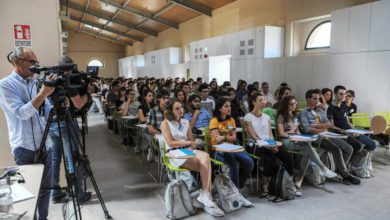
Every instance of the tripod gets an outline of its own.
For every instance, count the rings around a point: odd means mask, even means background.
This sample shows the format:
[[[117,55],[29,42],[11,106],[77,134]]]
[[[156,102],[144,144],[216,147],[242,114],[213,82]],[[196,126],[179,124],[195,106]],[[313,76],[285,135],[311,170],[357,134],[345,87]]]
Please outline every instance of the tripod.
[[[87,176],[91,177],[90,178],[103,210],[106,219],[112,219],[106,207],[93,174],[88,157],[85,153],[85,141],[82,146],[77,134],[75,138],[71,138],[72,131],[71,129],[75,130],[72,118],[68,108],[65,103],[66,103],[67,96],[59,96],[53,94],[52,98],[54,106],[50,111],[48,119],[40,145],[36,160],[38,162],[43,161],[42,158],[45,153],[45,144],[50,126],[53,122],[54,114],[57,118],[58,129],[61,148],[63,153],[62,154],[66,176],[67,188],[69,194],[72,199],[74,213],[76,220],[82,219],[79,197],[78,197],[80,190],[77,176],[77,172],[81,165]],[[65,149],[62,139],[61,125],[60,124],[61,121],[65,122],[65,128],[69,136],[70,150]],[[74,163],[73,158],[77,158],[73,154],[73,149],[76,149],[80,152],[77,159],[77,163]]]

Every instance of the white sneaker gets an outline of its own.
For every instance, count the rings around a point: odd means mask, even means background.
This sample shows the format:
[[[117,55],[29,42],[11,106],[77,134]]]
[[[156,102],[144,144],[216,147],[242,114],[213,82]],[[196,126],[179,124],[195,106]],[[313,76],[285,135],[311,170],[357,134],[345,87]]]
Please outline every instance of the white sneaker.
[[[253,203],[251,202],[247,199],[241,194],[240,199],[241,202],[243,207],[253,207]]]
[[[325,177],[330,178],[334,178],[338,175],[337,174],[329,169],[324,170],[326,171],[322,171],[322,173]]]
[[[208,193],[204,193],[206,192],[201,191],[198,197],[197,196],[197,200],[201,203],[206,207],[213,207],[217,205],[212,201],[211,195]]]
[[[302,195],[302,193],[301,192],[296,189],[298,188],[295,188],[294,191],[296,197],[301,197]]]
[[[222,217],[226,214],[217,206],[213,207],[209,207],[205,206],[204,209],[206,212],[216,217]]]

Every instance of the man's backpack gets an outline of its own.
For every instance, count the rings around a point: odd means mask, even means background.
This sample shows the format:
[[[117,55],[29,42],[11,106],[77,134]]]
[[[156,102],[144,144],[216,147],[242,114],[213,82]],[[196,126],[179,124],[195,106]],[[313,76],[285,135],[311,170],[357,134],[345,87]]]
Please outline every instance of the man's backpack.
[[[363,149],[363,150],[359,152],[354,154],[351,159],[351,172],[355,175],[361,178],[368,178],[373,177],[372,157],[372,152]]]
[[[214,179],[213,185],[217,192],[215,197],[217,205],[226,213],[228,213],[239,209],[242,207],[242,203],[240,199],[242,195],[241,195],[239,191],[235,185],[228,176],[225,175],[221,173],[219,173]]]
[[[272,176],[269,183],[269,194],[275,196],[275,198],[271,201],[276,202],[277,202],[281,200],[291,200],[295,198],[295,188],[294,184],[293,179],[288,173],[285,169],[284,166],[279,166],[278,170],[276,174],[277,175]]]
[[[196,211],[193,205],[192,197],[184,181],[183,180],[179,180],[173,179],[167,186],[165,194],[165,204],[166,208],[167,218],[172,219],[178,219],[186,217],[192,215],[194,215]]]
[[[305,177],[306,179],[310,184],[315,186],[318,185],[324,184],[326,179],[325,178],[321,173],[321,168],[315,163],[311,161],[310,161],[309,165],[307,169]]]

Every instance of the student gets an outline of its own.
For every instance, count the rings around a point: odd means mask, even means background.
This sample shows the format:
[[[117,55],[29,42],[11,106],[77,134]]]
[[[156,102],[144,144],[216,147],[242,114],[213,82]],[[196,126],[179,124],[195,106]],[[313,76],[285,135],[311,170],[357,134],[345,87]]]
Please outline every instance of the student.
[[[355,92],[352,90],[347,90],[346,93],[345,97],[345,101],[343,101],[343,104],[346,106],[347,110],[347,116],[350,117],[351,117],[353,113],[357,113],[357,107],[355,103],[353,103],[354,97],[355,99]]]
[[[282,86],[284,87],[280,87],[278,94],[279,99],[278,100],[272,107],[274,109],[278,109],[280,102],[285,96],[291,95],[291,88],[290,88],[286,86]]]
[[[332,125],[331,128],[337,132],[344,133],[344,130],[350,129],[354,128],[350,122],[347,117],[347,110],[346,105],[342,104],[343,101],[346,94],[346,87],[339,85],[334,88],[335,99],[333,103],[328,106],[327,112],[327,116]],[[347,142],[354,148],[354,152],[356,153],[360,152],[363,148],[368,151],[373,151],[378,147],[377,143],[368,137],[364,135],[348,135]]]
[[[337,176],[334,172],[330,170],[322,163],[316,150],[312,146],[310,142],[291,142],[289,139],[289,135],[294,134],[299,134],[298,124],[298,120],[297,116],[296,111],[297,102],[295,96],[285,96],[281,101],[277,113],[277,128],[278,134],[281,139],[283,146],[286,150],[291,150],[296,151],[300,154],[308,158],[319,166],[323,175],[328,178],[333,178]],[[297,177],[295,182],[298,187],[300,187],[306,172],[306,170],[309,164],[307,159],[303,159],[302,162],[303,162],[301,175]]]
[[[200,96],[201,100],[201,107],[206,110],[207,110],[211,115],[214,110],[215,108],[215,103],[213,99],[208,98],[209,94],[209,89],[207,85],[205,84],[203,84],[198,87],[198,95]]]
[[[331,125],[326,115],[326,112],[321,108],[317,106],[320,98],[320,89],[311,89],[306,92],[307,107],[301,111],[299,117],[302,128],[305,134],[316,134],[327,131]],[[352,146],[340,139],[332,138],[322,138],[320,148],[321,148],[332,153],[336,167],[336,172],[342,176],[344,183],[358,185],[361,181],[357,178],[349,173],[346,165],[349,161],[351,157],[353,150]],[[311,143],[316,146],[320,145],[318,141]]]
[[[236,97],[237,101],[243,101],[243,97],[248,93],[246,88],[247,86],[247,82],[243,80],[241,80],[240,84],[239,82],[239,87],[237,89],[236,93]]]
[[[227,99],[223,98],[219,98],[216,102],[216,107],[214,111],[214,117],[211,119],[209,127],[211,135],[211,145],[215,145],[220,144],[226,142],[231,143],[235,143],[237,139],[236,134],[236,127],[235,120],[231,116],[231,108],[230,103]],[[246,181],[249,177],[254,165],[252,158],[244,151],[244,152],[235,153],[217,152],[217,158],[229,166],[230,172],[230,177],[234,184],[241,190],[244,186]],[[253,204],[248,200],[241,196],[241,201],[245,207],[249,207]]]
[[[263,82],[261,86],[262,88],[262,92],[264,95],[267,102],[265,107],[270,108],[271,108],[274,103],[276,102],[272,94],[272,92],[269,92],[269,86],[268,82]]]
[[[249,99],[249,108],[250,112],[245,115],[244,119],[244,123],[250,138],[255,141],[263,140],[274,139],[272,134],[270,117],[266,114],[262,113],[262,109],[266,106],[266,99],[262,93],[254,93]],[[254,154],[261,157],[264,161],[264,172],[263,172],[266,177],[270,177],[276,175],[279,168],[279,166],[284,166],[289,174],[293,177],[293,159],[291,154],[290,154],[282,148],[276,147],[271,149],[260,146],[258,150],[254,151],[257,146],[254,146],[253,151]],[[295,196],[301,196],[301,193],[295,189]]]
[[[150,90],[149,90],[145,92],[146,93],[142,96],[141,101],[142,99],[141,104],[138,109],[138,118],[140,123],[146,123],[148,115],[149,112],[154,105],[153,98],[154,100],[154,92]]]
[[[323,108],[326,111],[331,103],[332,103],[333,97],[333,93],[331,89],[327,88],[323,88],[321,91],[321,93],[319,107]]]
[[[161,123],[161,129],[166,145],[167,152],[174,151],[177,149],[181,149],[185,148],[191,150],[196,155],[192,158],[184,159],[168,159],[173,166],[187,169],[199,172],[201,177],[202,187],[200,194],[196,199],[203,204],[205,211],[214,216],[224,216],[224,212],[214,203],[211,194],[211,164],[209,154],[197,149],[195,143],[194,143],[189,121],[185,119],[182,119],[184,113],[183,104],[175,98],[167,107],[164,111],[164,116],[165,120]]]
[[[184,109],[185,107],[185,112],[189,111],[188,110],[188,105],[186,93],[185,94],[184,90],[180,89],[178,90],[174,93],[174,97],[183,103]]]
[[[211,117],[209,113],[209,112],[204,109],[201,109],[200,103],[201,99],[199,95],[194,94],[190,96],[188,101],[189,103],[189,112],[187,112],[184,116],[184,118],[190,122],[190,125],[191,129],[194,128],[198,129],[201,128],[207,128],[209,124]]]

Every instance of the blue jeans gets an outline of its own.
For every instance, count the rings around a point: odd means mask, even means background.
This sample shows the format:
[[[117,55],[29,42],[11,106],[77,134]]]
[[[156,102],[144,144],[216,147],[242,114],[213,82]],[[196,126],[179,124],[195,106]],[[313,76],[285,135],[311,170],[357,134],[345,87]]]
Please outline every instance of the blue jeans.
[[[217,152],[217,154],[216,159],[225,163],[229,167],[230,171],[230,177],[234,184],[240,189],[244,187],[246,181],[250,176],[251,173],[254,166],[254,164],[253,159],[249,156],[247,152],[231,153],[221,152]]]
[[[39,192],[37,203],[37,208],[34,219],[42,220],[46,220],[48,215],[48,211],[50,198],[50,190],[52,187],[52,148],[46,152],[46,153],[43,165],[44,165],[43,175],[41,181],[41,188]],[[14,150],[14,160],[17,165],[23,165],[34,164],[34,160],[35,152],[21,147],[19,147]]]
[[[79,127],[76,120],[69,126],[70,136],[69,134],[65,122],[60,122],[61,137],[60,138],[58,125],[57,122],[53,122],[50,127],[50,131],[49,133],[54,143],[53,152],[52,163],[53,169],[53,184],[55,188],[52,194],[53,198],[58,197],[61,193],[59,185],[59,179],[60,167],[62,156],[63,149],[67,161],[66,161],[68,172],[76,175],[78,189],[79,193],[78,196],[83,197],[85,192],[83,188],[84,182],[85,181],[83,177],[85,172],[82,164],[77,164],[77,161],[74,161],[75,155],[76,157],[80,154],[79,150],[81,146],[79,146],[79,141],[81,141]],[[61,149],[61,139],[62,137],[62,142],[63,146]]]

